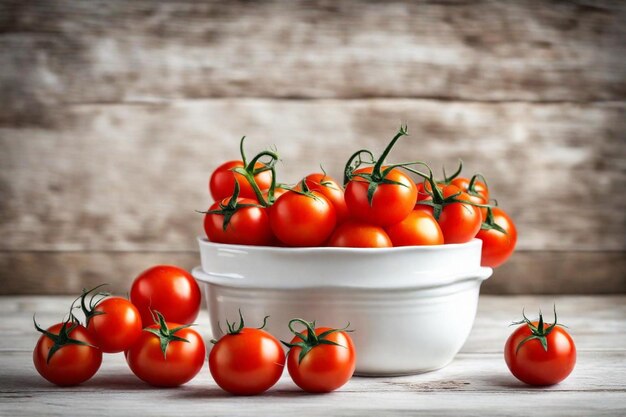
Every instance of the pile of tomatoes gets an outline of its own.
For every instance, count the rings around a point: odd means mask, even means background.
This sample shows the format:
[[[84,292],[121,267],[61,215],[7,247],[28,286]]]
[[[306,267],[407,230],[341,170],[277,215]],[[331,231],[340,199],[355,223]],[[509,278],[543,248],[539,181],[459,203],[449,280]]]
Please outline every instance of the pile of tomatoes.
[[[369,150],[363,149],[354,153],[345,164],[343,185],[323,172],[309,174],[293,186],[277,183],[275,166],[279,156],[273,151],[263,151],[248,161],[244,152],[244,137],[240,144],[241,160],[224,162],[211,175],[209,185],[211,196],[215,201],[205,213],[204,227],[208,240],[219,243],[268,246],[307,247],[321,246],[379,248],[383,247],[464,243],[476,238],[483,240],[482,265],[496,267],[505,262],[513,252],[517,238],[516,226],[505,211],[493,205],[485,179],[479,173],[469,178],[460,176],[462,166],[451,176],[436,182],[430,168],[422,162],[387,164],[386,159],[396,142],[408,132],[403,126],[377,159]]]
[[[35,320],[35,327],[41,334],[32,355],[35,366],[42,377],[59,386],[71,386],[85,382],[95,375],[102,363],[103,353],[116,353],[123,352],[130,369],[140,379],[153,386],[173,387],[185,384],[198,374],[206,361],[207,350],[201,335],[191,327],[200,310],[201,296],[197,283],[189,273],[175,266],[159,265],[146,270],[135,279],[130,290],[130,300],[99,292],[100,286],[82,293],[72,304],[67,320],[43,330]],[[209,353],[209,369],[217,384],[226,391],[240,395],[252,395],[262,393],[274,385],[282,375],[286,361],[290,376],[299,387],[308,392],[330,392],[344,385],[354,374],[356,358],[355,349],[346,329],[315,328],[315,324],[294,318],[288,325],[295,336],[289,343],[283,342],[289,349],[286,356],[280,341],[262,328],[245,328],[241,311],[239,325],[227,323],[228,332],[218,340],[213,340],[214,346]],[[83,324],[73,312],[77,309],[81,309],[85,319]],[[304,325],[305,331],[299,332],[292,327],[295,322]]]

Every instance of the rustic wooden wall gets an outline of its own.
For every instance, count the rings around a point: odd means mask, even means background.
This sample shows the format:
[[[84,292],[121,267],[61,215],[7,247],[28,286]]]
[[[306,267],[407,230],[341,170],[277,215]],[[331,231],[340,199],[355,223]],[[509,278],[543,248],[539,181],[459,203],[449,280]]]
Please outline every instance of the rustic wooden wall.
[[[373,1],[280,1],[258,2],[1,0],[0,5],[0,289],[0,294],[72,292],[105,281],[121,292],[138,272],[154,263],[175,263],[189,268],[199,263],[194,236],[201,234],[201,216],[193,211],[208,205],[207,180],[211,170],[223,160],[237,157],[238,137],[248,134],[251,151],[275,144],[284,159],[279,168],[284,181],[293,181],[322,163],[335,175],[352,150],[365,146],[379,151],[403,121],[409,124],[411,136],[398,145],[396,159],[416,158],[452,168],[461,157],[469,171],[483,171],[501,205],[509,210],[520,226],[519,251],[484,287],[491,293],[625,293],[626,287],[626,2]]]

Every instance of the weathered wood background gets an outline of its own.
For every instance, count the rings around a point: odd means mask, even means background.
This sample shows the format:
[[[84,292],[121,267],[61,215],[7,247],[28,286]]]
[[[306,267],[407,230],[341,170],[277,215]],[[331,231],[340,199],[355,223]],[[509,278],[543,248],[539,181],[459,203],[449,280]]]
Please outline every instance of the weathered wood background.
[[[223,160],[236,158],[239,137],[248,134],[251,152],[275,144],[283,159],[280,170],[283,181],[292,181],[323,164],[334,175],[353,150],[364,147],[380,150],[402,122],[408,123],[411,136],[398,145],[396,159],[415,158],[452,169],[461,157],[469,172],[480,171],[488,178],[494,195],[517,221],[520,235],[518,253],[484,285],[487,293],[610,293],[626,291],[626,1],[407,2],[325,1],[213,2],[177,1],[0,1],[0,9],[0,294],[73,292],[100,282],[111,282],[115,290],[124,291],[135,275],[153,263],[175,263],[189,268],[199,263],[194,236],[201,234],[201,216],[193,211],[208,205],[207,179],[212,169]]]

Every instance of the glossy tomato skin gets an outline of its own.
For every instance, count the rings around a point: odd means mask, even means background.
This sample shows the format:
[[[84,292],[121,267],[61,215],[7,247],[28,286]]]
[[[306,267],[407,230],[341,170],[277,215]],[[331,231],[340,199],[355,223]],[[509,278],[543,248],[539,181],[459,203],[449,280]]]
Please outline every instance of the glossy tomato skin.
[[[210,241],[219,243],[264,246],[273,244],[274,237],[270,227],[269,218],[266,207],[242,207],[237,210],[230,220],[225,231],[223,227],[224,215],[215,213],[206,213],[204,220],[204,227],[206,235]],[[241,198],[237,198],[237,204],[257,204],[256,200]],[[219,209],[219,203],[214,203],[209,209],[209,211]],[[222,205],[228,205],[230,198],[222,200]]]
[[[271,388],[280,378],[283,372],[285,363],[285,354],[279,341],[273,336],[264,330],[251,328],[243,328],[239,334],[228,334],[222,337],[213,347],[209,356],[209,366],[211,374],[218,385],[227,392],[237,395],[257,395]]]
[[[333,205],[321,194],[315,191],[311,192],[312,196],[302,194],[295,191],[288,191],[279,197],[270,208],[270,226],[275,236],[285,245],[302,247],[311,246],[320,246],[326,241],[335,228],[336,222],[336,213]]]
[[[474,185],[474,189],[476,193],[481,194],[485,202],[489,202],[489,192],[487,186],[484,182],[480,181],[475,181]],[[467,178],[463,177],[457,177],[451,181],[451,184],[456,186],[466,193],[469,189],[469,184],[471,180]]]
[[[162,351],[159,337],[147,331],[143,331],[139,339],[126,353],[126,360],[131,370],[137,377],[151,385],[162,387],[175,387],[186,383],[199,373],[206,359],[206,350],[204,342],[200,334],[191,328],[185,328],[175,332],[176,336],[186,339],[189,342],[177,341],[171,341],[167,348],[165,358]],[[168,330],[180,326],[180,324],[167,322]],[[159,325],[155,324],[148,327],[158,329]]]
[[[389,237],[383,228],[376,226],[349,220],[337,227],[328,242],[327,246],[340,247],[360,247],[362,248],[369,247],[373,248],[378,247],[392,247],[392,243]]]
[[[543,386],[556,384],[568,377],[574,368],[576,361],[576,348],[573,340],[564,328],[557,326],[546,336],[548,348],[546,352],[539,340],[530,340],[524,343],[516,354],[516,350],[520,342],[531,335],[531,331],[525,323],[514,331],[505,343],[504,353],[506,363],[513,375],[521,381],[531,385]],[[544,330],[550,324],[544,323]],[[532,324],[538,326],[537,321]]]
[[[33,361],[36,369],[42,377],[50,382],[60,386],[72,386],[80,384],[92,378],[100,367],[102,360],[102,351],[95,346],[96,342],[90,332],[80,324],[68,333],[70,338],[90,344],[91,346],[68,344],[62,347],[54,353],[48,364],[47,362],[48,352],[55,343],[45,335],[41,335],[33,352]],[[58,323],[46,329],[53,334],[58,334],[64,323]]]
[[[494,229],[487,230],[481,229],[478,233],[476,237],[482,240],[482,244],[481,265],[494,268],[499,266],[506,262],[512,254],[515,248],[517,240],[517,232],[515,224],[505,211],[495,206],[492,210],[495,223],[501,227],[507,232],[506,234]]]
[[[340,224],[346,220],[349,216],[343,189],[336,180],[322,173],[314,173],[306,176],[305,181],[308,188],[312,191],[316,191],[322,194],[331,202],[335,209],[337,220],[337,224]]]
[[[229,197],[233,194],[235,183],[235,178],[237,179],[240,188],[239,197],[252,199],[256,201],[257,197],[252,187],[244,176],[231,170],[234,168],[240,168],[244,167],[242,160],[235,160],[225,162],[215,169],[210,178],[209,187],[211,195],[214,201],[220,201],[225,198]],[[261,191],[270,188],[272,177],[270,170],[259,173],[254,176],[255,181]],[[261,163],[255,163],[255,169],[261,168],[265,165]]]
[[[124,351],[131,347],[138,339],[142,331],[142,320],[138,310],[129,300],[121,297],[109,297],[98,303],[94,310],[95,315],[90,318],[88,323],[87,328],[93,336],[95,340],[95,346],[99,347],[104,353],[115,353]]]
[[[356,352],[352,340],[348,334],[342,331],[337,331],[329,335],[324,339],[338,343],[340,346],[321,344],[314,346],[299,363],[300,347],[291,347],[287,357],[287,365],[290,376],[299,387],[305,391],[313,393],[321,393],[334,391],[348,382],[354,373],[356,362]],[[315,328],[315,334],[318,335],[330,329],[325,327]],[[291,344],[302,342],[300,338],[296,336],[291,340]],[[306,336],[308,331],[301,332]]]
[[[178,267],[170,265],[158,265],[148,269],[140,274],[133,282],[130,293],[130,300],[137,308],[141,316],[143,328],[155,323],[151,310],[159,311],[167,321],[189,324],[193,323],[197,317],[200,309],[201,293],[197,283],[188,272]]]
[[[455,202],[444,206],[439,217],[438,222],[444,237],[444,244],[463,243],[468,242],[474,238],[480,229],[482,222],[482,217],[479,210],[473,206],[459,202]],[[443,193],[444,199],[460,192],[461,194],[455,198],[460,200],[469,201],[469,196],[457,187],[452,185],[443,187]],[[426,208],[420,208],[420,210],[432,213],[432,208],[426,206]]]
[[[355,175],[348,183],[345,191],[345,199],[350,214],[355,218],[367,223],[383,227],[397,223],[404,219],[413,209],[417,198],[417,187],[411,178],[398,169],[393,169],[385,178],[389,180],[398,182],[404,185],[392,184],[379,184],[374,194],[371,206],[368,200],[368,181]],[[372,166],[355,170],[354,174],[372,172]]]
[[[400,222],[390,226],[385,229],[394,247],[395,246],[437,245],[444,244],[444,239],[443,234],[439,225],[432,215],[422,210],[413,210],[405,219]]]

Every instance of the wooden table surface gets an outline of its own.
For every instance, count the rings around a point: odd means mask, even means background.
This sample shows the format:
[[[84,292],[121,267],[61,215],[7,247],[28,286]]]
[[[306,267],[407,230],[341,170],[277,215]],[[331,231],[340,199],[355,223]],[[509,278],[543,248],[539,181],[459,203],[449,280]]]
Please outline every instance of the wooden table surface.
[[[38,336],[32,325],[32,313],[36,312],[40,325],[49,325],[61,317],[70,300],[66,297],[0,297],[0,311],[4,319],[0,323],[0,416],[41,415],[201,415],[205,416],[322,415],[352,416],[415,415],[525,416],[530,415],[579,416],[626,415],[626,295],[577,297],[482,296],[475,324],[469,340],[453,362],[443,370],[415,376],[370,378],[355,377],[339,391],[325,395],[309,395],[298,390],[286,374],[270,392],[258,397],[232,397],[220,390],[211,378],[206,365],[198,376],[187,385],[174,389],[158,389],[150,387],[134,377],[126,365],[122,354],[106,355],[99,373],[91,380],[78,387],[61,389],[39,377],[32,364],[31,353]],[[507,370],[502,354],[503,344],[511,330],[507,325],[519,316],[523,306],[530,314],[540,307],[550,315],[553,302],[557,307],[560,319],[569,327],[578,347],[578,363],[572,375],[561,384],[546,388],[533,388],[518,382]],[[208,338],[208,317],[204,310],[198,321],[198,329]]]

